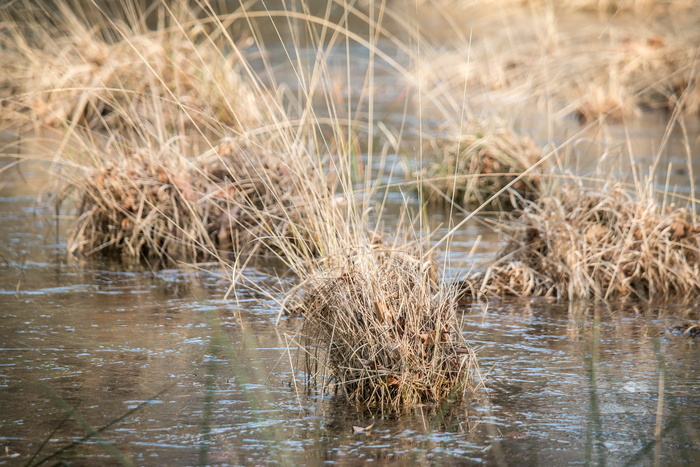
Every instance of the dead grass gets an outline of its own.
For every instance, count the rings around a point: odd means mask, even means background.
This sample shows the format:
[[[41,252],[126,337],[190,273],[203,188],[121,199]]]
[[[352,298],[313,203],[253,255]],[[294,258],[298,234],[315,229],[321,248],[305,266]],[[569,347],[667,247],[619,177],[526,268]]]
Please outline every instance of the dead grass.
[[[325,20],[289,10],[273,14],[298,19],[306,38],[319,48],[311,69],[302,69],[304,60],[294,61],[300,92],[278,89],[293,116],[275,112],[283,107],[266,92],[239,77],[236,66],[252,72],[249,63],[239,65],[240,52],[223,30],[211,30],[190,10],[168,14],[169,21],[152,31],[136,21],[127,24],[105,18],[92,25],[63,5],[62,15],[49,19],[44,11],[33,12],[26,24],[4,18],[1,53],[7,66],[5,103],[10,122],[65,127],[68,131],[56,160],[65,188],[58,192],[57,200],[74,199],[79,213],[69,241],[70,250],[81,255],[103,254],[167,263],[225,257],[228,252],[246,256],[268,251],[283,258],[300,279],[297,302],[305,317],[303,331],[310,364],[320,365],[343,396],[356,405],[398,410],[419,404],[458,400],[477,386],[475,356],[461,332],[456,310],[456,291],[438,282],[435,270],[420,248],[408,254],[402,242],[384,247],[378,220],[369,221],[369,213],[384,207],[371,200],[379,183],[360,168],[361,155],[350,137],[357,128],[368,128],[368,167],[374,167],[374,59],[380,55],[398,69],[397,63],[372,42],[382,35],[376,23],[368,41]],[[350,37],[370,50],[368,68],[356,108],[337,99],[343,93],[334,89],[325,51],[340,43],[350,47]],[[417,239],[423,235],[420,222],[407,223]],[[195,136],[206,151],[193,150],[187,145]],[[375,21],[349,6],[350,13],[367,22]],[[324,113],[313,107],[321,100],[327,107]],[[297,48],[289,55],[304,56]],[[275,69],[265,61],[266,73]]]
[[[462,334],[456,314],[455,293],[437,282],[432,264],[404,252],[376,247],[369,250],[358,250],[341,258],[335,268],[324,270],[306,280],[300,289],[299,308],[305,316],[303,332],[309,357],[307,367],[315,366],[318,361],[328,377],[327,385],[335,387],[337,393],[353,404],[386,410],[399,410],[419,404],[461,400],[466,392],[476,388],[476,362],[474,353]]]
[[[504,126],[482,125],[471,125],[470,129],[454,139],[436,138],[428,141],[424,164],[428,167],[420,175],[426,198],[431,202],[451,203],[455,202],[465,207],[473,208],[481,205],[493,195],[515,180],[521,174],[540,160],[542,154],[530,138],[516,134]],[[515,194],[518,198],[533,199],[540,193],[540,170],[516,181],[509,190],[491,201],[490,207],[501,209],[514,207],[511,196]]]
[[[489,2],[471,2],[462,9],[442,5],[442,16],[454,17],[453,45],[432,51],[430,59],[416,64],[415,75],[424,89],[451,93],[455,102],[461,102],[466,89],[471,108],[491,109],[496,106],[502,115],[534,107],[555,117],[578,116],[581,120],[594,120],[602,116],[608,118],[634,117],[649,109],[673,109],[680,104],[685,115],[698,115],[700,113],[700,90],[697,86],[697,59],[700,52],[700,31],[696,26],[700,20],[700,9],[678,6],[653,14],[641,7],[642,2],[591,2],[591,8],[599,8],[593,4],[614,3],[622,10],[615,16],[591,14],[584,5],[566,7],[576,2],[534,3],[525,9],[515,3],[506,8],[488,9]],[[470,30],[460,30],[461,19],[479,18]],[[639,8],[633,8],[632,3],[640,3]],[[623,3],[630,5],[630,9],[622,8]]]
[[[98,159],[95,167],[82,166],[67,176],[67,188],[77,200],[78,216],[69,241],[69,250],[87,256],[97,253],[120,256],[128,260],[153,259],[164,262],[193,261],[235,253],[249,255],[268,252],[282,239],[307,253],[315,250],[312,233],[304,228],[308,202],[297,181],[302,175],[305,181],[304,190],[318,181],[311,165],[300,175],[302,160],[296,155],[276,152],[254,140],[241,137],[227,139],[202,154],[188,157],[186,143],[177,139],[162,144],[134,149],[134,144],[122,145],[113,143],[96,155],[96,146],[89,146],[90,156]]]
[[[655,0],[564,0],[557,2],[553,2],[546,0],[495,0],[477,0],[472,3],[489,4],[497,3],[501,6],[509,3],[513,5],[517,4],[530,7],[540,8],[545,6],[550,7],[554,7],[560,10],[575,10],[594,11],[603,14],[613,14],[623,12],[633,12],[641,14],[662,14],[674,9],[687,10],[693,6],[693,0],[665,0],[661,1]]]
[[[173,11],[160,4],[161,24],[157,30],[149,30],[144,23],[147,14],[140,10],[132,12],[128,22],[112,19],[105,13],[92,24],[64,2],[57,2],[57,11],[44,10],[18,1],[14,9],[5,9],[0,25],[0,59],[4,76],[0,83],[4,107],[2,119],[14,125],[46,125],[56,127],[78,125],[115,131],[124,126],[139,126],[138,120],[178,134],[194,126],[202,130],[223,125],[234,128],[248,128],[262,124],[265,106],[260,104],[259,98],[240,77],[239,56],[225,35],[211,29],[185,2],[172,2]]]
[[[650,302],[690,302],[696,300],[700,292],[700,224],[690,210],[660,204],[652,200],[635,199],[620,187],[612,186],[594,190],[570,186],[557,190],[556,196],[546,196],[528,205],[516,220],[501,227],[509,242],[484,273],[475,274],[461,282],[466,296],[492,296],[513,295],[523,297],[545,296],[566,299],[594,299],[607,300],[632,299]]]

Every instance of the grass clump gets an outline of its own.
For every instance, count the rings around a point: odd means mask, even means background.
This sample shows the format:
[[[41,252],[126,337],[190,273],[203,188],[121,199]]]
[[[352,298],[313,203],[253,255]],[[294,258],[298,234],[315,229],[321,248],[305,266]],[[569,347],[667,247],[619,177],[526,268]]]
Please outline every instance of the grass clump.
[[[494,194],[500,191],[541,159],[541,154],[531,139],[517,134],[505,128],[487,130],[485,126],[480,126],[453,139],[435,139],[430,142],[428,161],[427,169],[420,175],[428,201],[435,202],[454,202],[463,206],[472,208],[480,206]],[[491,201],[491,206],[498,209],[515,207],[510,197],[515,193],[519,198],[532,199],[539,195],[540,187],[539,171],[520,178],[509,189]]]
[[[648,302],[676,301],[685,302],[696,300],[700,291],[700,224],[690,211],[640,198],[636,200],[619,186],[610,186],[597,191],[580,187],[566,186],[557,191],[557,196],[544,196],[528,205],[513,223],[502,227],[508,241],[498,258],[482,273],[474,274],[462,282],[464,294],[482,296],[513,295],[523,297],[541,296],[574,299],[598,299],[603,300],[636,299]]]
[[[603,116],[616,119],[640,116],[643,111],[674,109],[679,105],[685,115],[697,116],[700,111],[700,93],[697,86],[697,59],[700,41],[697,25],[700,18],[697,8],[677,6],[662,14],[650,14],[643,8],[623,8],[623,3],[630,5],[643,2],[566,2],[547,4],[537,1],[525,9],[514,2],[507,8],[487,8],[491,2],[487,0],[470,3],[458,12],[466,18],[479,17],[479,22],[470,30],[461,30],[455,24],[456,36],[462,39],[450,49],[436,50],[430,60],[421,62],[414,73],[425,83],[422,88],[443,90],[454,95],[454,101],[468,93],[472,107],[487,109],[508,107],[509,115],[528,108],[527,119],[533,107],[557,117],[572,115],[583,121],[595,120]],[[606,5],[620,12],[613,15],[595,15],[583,3]],[[445,7],[445,15],[457,13]]]
[[[15,8],[6,9],[1,19],[0,56],[4,77],[0,83],[4,107],[3,118],[7,123],[61,127],[80,125],[95,129],[113,131],[142,122],[177,133],[195,127],[200,131],[212,127],[250,128],[262,122],[263,109],[250,87],[240,76],[237,47],[226,34],[206,26],[209,22],[198,18],[198,13],[181,1],[172,3],[172,10],[164,3],[148,10],[140,10],[136,4],[124,20],[118,20],[96,7],[98,16],[81,14],[65,2],[57,2],[54,10],[28,6],[19,1]],[[147,18],[159,18],[156,30],[146,26]]]
[[[283,238],[305,251],[314,248],[309,232],[303,229],[306,202],[298,184],[299,159],[291,166],[284,153],[274,151],[251,139],[240,137],[226,139],[211,149],[195,156],[187,156],[184,145],[175,141],[133,149],[134,145],[109,144],[93,166],[84,166],[67,178],[67,188],[77,200],[78,217],[69,242],[71,251],[87,256],[97,253],[120,256],[131,261],[146,258],[169,262],[181,260],[194,261],[228,253],[256,254],[274,248],[272,238]],[[314,183],[314,170],[304,170],[307,185]]]
[[[303,330],[312,359],[319,359],[339,394],[353,404],[375,408],[397,410],[423,403],[439,403],[448,400],[460,400],[466,391],[475,389],[473,371],[476,365],[474,353],[462,335],[456,313],[455,293],[436,281],[434,268],[419,257],[381,247],[368,250],[359,250],[341,257],[334,268],[323,270],[303,283],[299,308],[305,315]]]

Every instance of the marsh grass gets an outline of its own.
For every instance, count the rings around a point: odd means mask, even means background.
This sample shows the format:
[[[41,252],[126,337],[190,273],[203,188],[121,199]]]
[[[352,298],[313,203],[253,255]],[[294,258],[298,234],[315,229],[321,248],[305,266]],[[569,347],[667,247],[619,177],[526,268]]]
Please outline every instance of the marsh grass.
[[[473,274],[462,282],[464,294],[482,296],[513,295],[523,297],[545,296],[566,299],[594,299],[607,300],[630,299],[648,302],[693,302],[700,292],[700,226],[692,210],[662,204],[652,199],[635,197],[619,186],[611,185],[594,189],[569,185],[558,189],[556,195],[544,196],[534,202],[528,202],[518,218],[500,226],[508,241],[494,262],[484,272]]]
[[[311,255],[315,249],[311,233],[303,227],[305,218],[309,215],[305,190],[317,181],[311,166],[302,167],[304,159],[295,154],[277,152],[253,139],[240,137],[224,139],[214,147],[200,154],[189,155],[186,140],[177,138],[159,145],[139,147],[114,143],[106,145],[102,154],[95,154],[96,145],[89,145],[90,156],[97,158],[95,166],[81,165],[67,176],[59,200],[72,195],[77,198],[78,217],[69,240],[69,249],[77,254],[88,256],[98,253],[109,256],[119,256],[131,261],[145,259],[171,264],[180,261],[200,261],[235,254],[253,255],[271,252],[280,238]],[[305,182],[303,186],[297,182],[303,177]],[[296,158],[292,165],[289,158]]]
[[[512,114],[533,106],[556,117],[575,116],[584,121],[635,117],[645,110],[675,109],[685,94],[682,110],[687,115],[698,115],[700,96],[697,86],[698,28],[698,11],[684,2],[670,2],[676,5],[655,13],[652,5],[643,9],[640,2],[589,2],[590,8],[576,2],[527,2],[522,8],[515,4],[503,10],[488,9],[492,2],[485,0],[457,6],[437,2],[435,7],[442,16],[470,17],[477,14],[481,19],[471,30],[461,30],[457,20],[452,22],[455,38],[450,46],[431,51],[431,59],[420,62],[414,69],[425,89],[441,89],[454,95],[457,102],[466,91],[472,96],[471,107],[491,110],[495,106]],[[609,10],[604,3],[615,9],[616,14],[590,14],[595,9]]]
[[[79,125],[94,129],[115,131],[124,126],[133,126],[135,120],[178,133],[197,126],[198,130],[221,127],[248,128],[262,124],[265,106],[241,78],[238,65],[240,57],[226,35],[213,30],[207,21],[198,17],[201,13],[182,2],[156,5],[158,9],[141,9],[135,4],[123,7],[127,13],[123,20],[112,19],[96,5],[97,17],[81,15],[66,2],[57,2],[54,10],[20,1],[12,8],[3,9],[1,20],[0,49],[3,77],[0,83],[0,94],[4,98],[2,118],[11,125],[43,125],[64,128]],[[145,18],[156,15],[158,24],[153,30],[147,27]]]
[[[480,206],[494,194],[513,182],[509,189],[489,202],[489,207],[495,209],[509,209],[515,207],[511,197],[515,194],[518,198],[533,199],[539,194],[541,169],[524,177],[516,178],[540,160],[542,154],[530,138],[516,134],[504,125],[495,125],[484,122],[480,124],[473,124],[470,129],[455,138],[435,138],[428,141],[424,150],[424,164],[428,167],[418,176],[424,185],[423,192],[428,202],[450,203],[454,202],[465,207],[472,208]]]
[[[4,67],[5,123],[12,128],[56,126],[65,131],[56,150],[49,156],[59,177],[52,198],[59,206],[76,206],[78,217],[70,235],[69,250],[75,254],[118,256],[131,261],[145,259],[162,264],[265,253],[282,238],[302,249],[314,250],[313,233],[302,225],[311,193],[324,198],[329,192],[316,187],[309,193],[301,192],[316,183],[325,184],[310,155],[302,154],[314,145],[315,131],[298,128],[283,111],[280,97],[252,77],[250,67],[226,22],[202,4],[196,8],[184,2],[162,2],[145,9],[126,1],[117,20],[95,2],[83,11],[63,1],[46,10],[27,2],[17,2],[16,8],[3,10],[2,63]]]
[[[582,11],[594,11],[603,14],[608,15],[616,13],[631,12],[642,14],[660,15],[673,10],[687,10],[693,6],[692,0],[666,0],[662,1],[650,0],[564,0],[555,3],[548,0],[477,0],[471,3],[478,3],[484,5],[491,5],[495,3],[501,6],[509,6],[520,5],[532,8],[553,7],[559,10]]]
[[[473,351],[462,334],[457,316],[455,291],[437,282],[434,266],[415,256],[402,252],[379,247],[368,251],[355,251],[338,260],[335,268],[322,271],[315,277],[309,277],[298,290],[297,307],[304,315],[303,335],[306,342],[308,368],[320,366],[320,376],[325,377],[323,390],[334,389],[335,393],[353,404],[383,411],[401,411],[412,406],[462,400],[467,393],[476,389],[478,385],[476,357]]]

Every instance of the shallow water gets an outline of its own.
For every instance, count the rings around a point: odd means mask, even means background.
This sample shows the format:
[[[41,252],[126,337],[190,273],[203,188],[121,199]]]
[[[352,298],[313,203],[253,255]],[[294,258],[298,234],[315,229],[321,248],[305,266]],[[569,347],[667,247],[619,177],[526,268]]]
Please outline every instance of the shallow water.
[[[14,169],[4,172],[0,201],[2,260],[0,267],[0,387],[4,406],[0,418],[0,465],[63,461],[75,465],[126,463],[160,465],[288,463],[292,464],[351,463],[373,460],[382,462],[521,463],[550,465],[596,463],[641,465],[700,463],[700,348],[696,340],[666,331],[681,321],[700,318],[697,307],[638,308],[583,305],[572,308],[547,301],[497,302],[464,310],[464,334],[477,349],[482,371],[486,376],[489,398],[454,407],[418,407],[402,415],[361,413],[319,392],[306,390],[302,374],[292,371],[299,318],[284,318],[276,325],[278,304],[241,288],[223,300],[229,284],[225,270],[147,270],[97,262],[67,262],[64,237],[57,235],[52,213],[36,208],[34,189],[41,181],[41,171],[28,167],[21,174]],[[270,264],[246,272],[263,287],[282,287],[287,279],[270,278]],[[464,258],[479,227],[464,234],[464,248],[456,248],[452,256]],[[374,425],[369,434],[354,434],[352,426]]]
[[[374,461],[382,463],[603,464],[619,465],[700,464],[700,341],[669,331],[675,325],[700,318],[700,308],[667,306],[654,308],[582,304],[572,307],[547,301],[499,301],[462,310],[464,335],[476,347],[489,396],[457,407],[417,407],[402,415],[365,413],[306,387],[303,375],[292,368],[298,356],[296,338],[301,319],[285,317],[277,323],[279,304],[266,297],[241,288],[224,298],[230,283],[226,270],[156,270],[67,257],[64,233],[71,217],[56,219],[52,210],[36,207],[37,192],[50,181],[40,165],[24,165],[0,171],[0,397],[0,465],[48,464],[97,465],[128,463],[143,465],[178,465],[319,464],[332,461],[347,464]],[[587,129],[566,161],[566,167],[578,175],[629,177],[629,155],[648,167],[664,134],[667,116],[649,114],[633,124]],[[497,236],[479,221],[467,225],[454,236],[450,255],[438,256],[448,279],[488,260],[499,245]],[[687,155],[679,130],[675,128],[656,175],[659,185],[667,180],[689,193]],[[384,124],[409,127],[416,109],[392,110],[401,91],[379,65],[373,79],[381,93],[374,103],[377,110],[387,109]],[[523,117],[519,125],[544,145],[563,141],[580,130],[577,122],[564,121],[552,133],[535,120]],[[260,286],[273,291],[292,283],[274,264],[263,263],[245,272]],[[465,215],[435,211],[426,220],[439,238]],[[352,82],[363,83],[367,58],[361,49],[354,53]],[[392,193],[382,220],[391,226],[405,193]],[[289,64],[274,67],[275,79],[295,85],[297,77]],[[267,50],[269,62],[285,64],[288,51],[274,46],[274,37]],[[330,66],[344,88],[344,50]],[[687,122],[693,152],[700,132],[698,122]],[[700,175],[700,159],[690,154],[692,173]],[[370,433],[355,434],[352,427],[372,425]],[[299,50],[306,61],[313,61],[314,51]],[[399,156],[389,156],[388,166],[401,164]],[[602,159],[601,148],[615,148]],[[351,89],[343,98],[358,99]]]

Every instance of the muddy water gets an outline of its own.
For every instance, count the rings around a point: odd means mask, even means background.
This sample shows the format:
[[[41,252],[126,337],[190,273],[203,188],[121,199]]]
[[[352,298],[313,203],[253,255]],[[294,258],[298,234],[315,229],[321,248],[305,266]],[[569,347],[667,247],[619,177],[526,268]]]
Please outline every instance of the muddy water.
[[[352,464],[372,460],[383,462],[477,462],[555,465],[588,463],[620,465],[700,463],[700,349],[697,341],[666,330],[682,321],[700,318],[698,309],[685,307],[645,308],[586,306],[569,307],[549,302],[499,302],[464,310],[464,333],[478,350],[482,371],[488,374],[488,399],[454,407],[420,407],[401,415],[360,413],[327,395],[306,391],[302,375],[292,370],[299,318],[284,318],[275,326],[278,307],[275,302],[242,289],[223,300],[229,282],[225,271],[214,268],[204,271],[131,269],[102,262],[80,263],[66,261],[64,237],[57,235],[53,213],[35,207],[36,187],[45,183],[40,167],[4,170],[0,195],[0,246],[0,392],[3,402],[0,414],[0,465],[67,462],[72,465],[120,464],[161,465],[319,464],[330,461]],[[263,287],[281,287],[288,279],[271,276],[274,265],[263,265],[246,272]],[[463,261],[480,229],[477,224],[455,243],[455,262]],[[374,425],[369,434],[354,434],[352,426]]]

